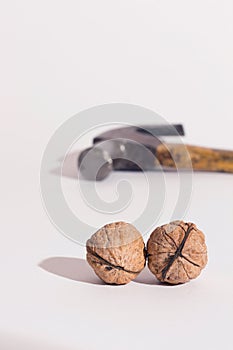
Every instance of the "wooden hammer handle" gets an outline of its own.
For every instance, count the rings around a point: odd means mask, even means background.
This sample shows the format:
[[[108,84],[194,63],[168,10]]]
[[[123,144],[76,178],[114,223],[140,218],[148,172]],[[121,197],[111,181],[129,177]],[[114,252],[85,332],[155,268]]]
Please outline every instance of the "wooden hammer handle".
[[[161,166],[173,168],[184,169],[191,169],[199,171],[205,171],[222,172],[233,173],[233,151],[221,150],[189,145],[177,144],[160,144],[157,148],[156,152],[156,156]]]

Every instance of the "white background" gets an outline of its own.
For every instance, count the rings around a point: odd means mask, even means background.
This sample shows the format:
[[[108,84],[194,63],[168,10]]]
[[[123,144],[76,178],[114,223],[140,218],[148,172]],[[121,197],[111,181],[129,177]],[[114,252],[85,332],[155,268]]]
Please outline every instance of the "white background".
[[[233,86],[233,5],[231,0],[162,1],[154,0],[119,0],[15,1],[0,1],[0,28],[1,44],[0,65],[1,127],[0,131],[1,175],[1,218],[0,346],[2,350],[29,349],[61,350],[86,349],[139,349],[146,347],[160,347],[164,349],[231,348],[233,280],[232,276],[233,176],[228,174],[194,174],[192,201],[184,219],[195,221],[206,234],[209,253],[209,265],[198,279],[185,285],[170,288],[158,285],[146,269],[136,281],[126,286],[112,287],[102,285],[84,262],[85,249],[63,237],[50,222],[42,206],[39,185],[40,162],[48,140],[59,125],[71,116],[86,108],[103,103],[120,102],[136,104],[152,109],[171,122],[183,122],[187,132],[186,141],[195,144],[233,149],[233,106],[232,102]],[[75,179],[65,178],[66,193],[73,187]],[[172,175],[168,184],[172,196],[173,181]]]

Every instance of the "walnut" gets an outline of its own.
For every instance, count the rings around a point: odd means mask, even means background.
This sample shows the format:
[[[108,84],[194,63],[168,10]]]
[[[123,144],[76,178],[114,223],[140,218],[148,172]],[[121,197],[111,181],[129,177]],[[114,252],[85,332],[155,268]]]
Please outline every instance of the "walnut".
[[[136,278],[136,277],[145,266],[145,245],[142,236],[133,225],[123,222],[117,222],[115,223],[111,223],[106,225],[93,234],[86,244],[87,252],[87,260],[94,270],[97,275],[104,281],[109,284],[125,284]]]
[[[166,282],[172,284],[176,284],[188,282],[188,281],[197,277],[205,266],[207,262],[207,249],[204,235],[201,231],[197,229],[196,225],[192,223],[185,223],[182,221],[175,221],[157,228],[152,233],[147,244],[148,266],[152,273],[162,282]]]

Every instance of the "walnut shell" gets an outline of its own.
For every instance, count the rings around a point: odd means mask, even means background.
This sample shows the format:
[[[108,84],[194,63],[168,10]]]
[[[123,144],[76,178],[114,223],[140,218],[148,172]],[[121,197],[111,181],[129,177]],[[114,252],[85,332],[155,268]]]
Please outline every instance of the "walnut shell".
[[[117,222],[115,223],[111,223],[106,225],[93,234],[86,244],[87,252],[86,258],[88,262],[92,267],[97,275],[105,282],[109,284],[125,284],[136,278],[136,277],[145,266],[145,245],[142,237],[138,230],[131,224],[123,222]]]
[[[188,282],[190,280],[196,278],[207,263],[207,248],[205,242],[205,236],[201,231],[197,229],[196,225],[192,223],[185,223],[182,221],[175,221],[157,228],[152,233],[147,244],[148,266],[152,273],[162,282],[166,282],[172,284],[176,284]]]

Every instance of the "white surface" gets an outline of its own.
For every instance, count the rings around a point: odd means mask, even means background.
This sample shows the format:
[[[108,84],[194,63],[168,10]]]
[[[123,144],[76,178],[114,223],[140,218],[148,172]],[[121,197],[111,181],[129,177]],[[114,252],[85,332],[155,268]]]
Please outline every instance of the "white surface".
[[[84,249],[60,235],[51,224],[42,207],[39,189],[39,174],[41,157],[48,140],[57,127],[67,118],[81,110],[97,104],[116,102],[134,103],[155,110],[171,122],[184,122],[187,132],[187,142],[233,149],[232,130],[233,109],[232,104],[233,55],[232,42],[233,10],[231,1],[154,1],[150,0],[94,1],[13,1],[1,2],[0,21],[1,49],[0,81],[1,97],[1,197],[1,227],[0,348],[4,350],[35,349],[140,349],[144,347],[156,347],[180,349],[213,348],[231,349],[231,334],[233,318],[232,234],[233,218],[233,176],[225,174],[195,174],[192,200],[185,219],[195,221],[206,234],[209,253],[209,264],[198,279],[185,285],[169,288],[158,285],[146,269],[138,279],[139,283],[133,282],[126,286],[111,287],[100,284],[82,259],[86,256]],[[63,178],[66,193],[73,189],[73,179]],[[173,198],[173,176],[168,179],[168,193]]]

